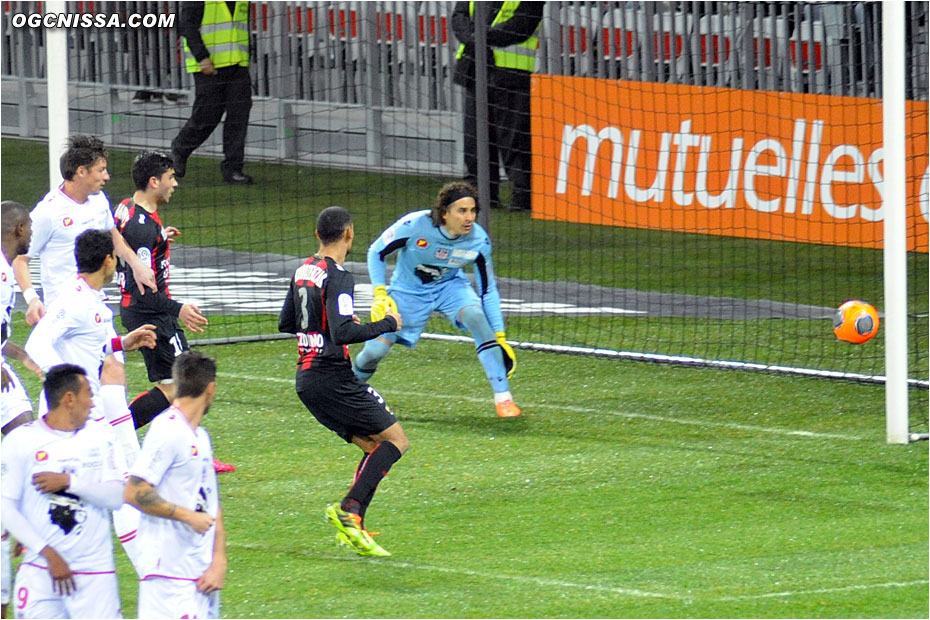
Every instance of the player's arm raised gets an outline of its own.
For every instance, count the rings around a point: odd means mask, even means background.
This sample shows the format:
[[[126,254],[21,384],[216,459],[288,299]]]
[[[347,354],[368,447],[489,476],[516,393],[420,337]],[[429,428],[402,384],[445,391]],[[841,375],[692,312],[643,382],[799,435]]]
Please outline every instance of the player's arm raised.
[[[139,477],[130,475],[129,479],[126,485],[123,498],[125,502],[132,505],[142,512],[151,516],[180,521],[186,524],[195,531],[202,534],[214,525],[215,519],[205,512],[197,512],[169,502],[161,498],[151,484]]]

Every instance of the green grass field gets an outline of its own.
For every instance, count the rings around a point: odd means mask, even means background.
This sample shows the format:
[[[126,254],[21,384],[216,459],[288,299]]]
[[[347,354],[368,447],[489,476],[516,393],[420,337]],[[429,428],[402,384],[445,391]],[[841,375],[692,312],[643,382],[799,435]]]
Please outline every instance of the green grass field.
[[[238,472],[220,477],[229,541],[230,571],[223,597],[223,616],[256,618],[365,617],[424,618],[445,617],[928,617],[928,445],[885,445],[883,387],[750,373],[674,367],[522,351],[512,389],[525,416],[510,421],[495,418],[490,392],[470,345],[425,340],[414,351],[398,350],[386,360],[372,382],[394,408],[413,444],[380,488],[367,522],[394,557],[366,560],[338,547],[321,511],[347,491],[359,454],[313,421],[293,393],[295,346],[289,341],[202,347],[220,362],[220,395],[208,419],[218,457],[237,464]],[[565,279],[616,287],[833,305],[838,296],[881,300],[881,253],[865,250],[542,222],[504,211],[492,215],[497,274],[546,282]],[[351,206],[362,246],[402,213],[429,204],[437,179],[333,171],[271,163],[249,165],[259,184],[234,189],[216,183],[217,161],[192,158],[188,177],[165,212],[184,232],[183,243],[303,256],[314,250],[313,221],[320,207],[336,203]],[[858,348],[834,341],[828,321],[636,319],[624,317],[513,317],[507,322],[510,339],[644,350],[796,365],[808,363],[865,371],[882,365],[882,338]],[[32,204],[46,192],[44,145],[2,140],[3,197]],[[910,255],[910,272],[920,287],[909,297],[918,344],[911,352],[911,375],[926,378],[927,255]],[[273,332],[273,317],[212,317],[208,337]],[[129,194],[129,152],[113,152],[108,193],[115,201]],[[135,580],[120,550],[121,589],[126,617],[135,616]],[[130,397],[148,387],[139,354],[128,355]],[[911,390],[911,410],[926,427],[927,390]],[[13,340],[21,342],[27,334],[20,317]],[[446,324],[434,319],[428,331],[447,332]],[[21,372],[35,397],[39,387]]]
[[[746,373],[678,368],[521,351],[512,387],[524,416],[504,421],[495,417],[490,392],[470,345],[430,341],[388,356],[372,383],[390,401],[413,445],[384,481],[369,512],[368,527],[383,531],[378,540],[394,556],[367,560],[335,546],[334,531],[323,519],[323,507],[346,493],[358,453],[315,422],[293,392],[295,345],[289,341],[203,347],[219,361],[219,396],[207,419],[218,457],[236,464],[239,471],[219,478],[229,539],[230,568],[223,595],[223,617],[263,618],[364,617],[421,618],[458,617],[671,617],[926,618],[928,614],[928,453],[926,443],[892,447],[884,443],[883,393],[880,387]],[[121,593],[126,617],[135,617],[135,581],[120,550]],[[127,355],[131,395],[148,386],[139,354]]]

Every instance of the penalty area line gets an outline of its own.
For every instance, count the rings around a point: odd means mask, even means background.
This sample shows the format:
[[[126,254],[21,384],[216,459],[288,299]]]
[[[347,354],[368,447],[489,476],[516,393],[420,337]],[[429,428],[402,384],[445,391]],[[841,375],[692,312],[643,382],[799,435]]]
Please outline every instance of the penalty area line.
[[[928,580],[851,585],[812,589],[723,596],[708,596],[690,592],[686,594],[656,592],[637,588],[585,583],[527,575],[520,575],[432,565],[399,560],[394,556],[389,559],[364,558],[357,556],[322,553],[304,549],[278,548],[263,544],[234,542],[230,541],[228,546],[245,550],[282,553],[290,553],[327,560],[369,562],[373,565],[382,565],[390,570],[399,568],[408,570],[447,574],[498,581],[503,580],[540,586],[608,593],[627,597],[674,600],[689,602],[726,602],[810,596],[825,594],[908,587],[927,584]]]
[[[832,440],[865,441],[864,437],[834,433],[786,429],[748,425],[736,423],[689,419],[628,412],[617,410],[607,411],[593,408],[549,403],[534,403],[521,400],[520,404],[525,410],[546,409],[575,413],[601,415],[666,423],[711,428],[726,428],[745,432],[792,437],[799,437]],[[270,377],[218,372],[218,376],[247,381],[261,381],[293,385],[294,378]],[[428,393],[393,388],[389,390],[379,390],[384,396],[393,395],[426,399],[439,399],[448,400],[447,396],[435,393]],[[456,395],[457,400],[482,404],[490,406],[491,398],[460,395]]]

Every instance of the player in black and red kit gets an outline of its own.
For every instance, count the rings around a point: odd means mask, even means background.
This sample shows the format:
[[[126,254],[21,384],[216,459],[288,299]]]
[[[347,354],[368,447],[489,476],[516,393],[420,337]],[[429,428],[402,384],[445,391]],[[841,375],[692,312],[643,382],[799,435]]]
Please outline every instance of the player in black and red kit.
[[[155,349],[147,349],[143,356],[149,379],[157,385],[134,399],[129,406],[136,429],[143,426],[161,412],[168,408],[174,396],[172,369],[175,357],[190,349],[180,322],[190,331],[201,332],[208,322],[196,305],[182,303],[172,299],[169,288],[170,268],[170,241],[181,233],[176,227],[164,226],[157,208],[168,203],[179,182],[175,179],[173,159],[163,153],[150,151],[139,155],[133,162],[132,175],[136,190],[132,197],[122,201],[115,212],[116,225],[130,247],[144,264],[149,265],[155,273],[157,286],[156,293],[140,294],[136,287],[132,271],[121,260],[118,266],[118,274],[121,293],[120,314],[123,326],[149,324],[156,325],[157,342]],[[233,471],[235,467],[215,460],[214,465],[217,472]]]
[[[348,442],[356,445],[365,452],[356,470],[354,483],[340,504],[331,504],[326,510],[327,517],[339,531],[336,538],[362,555],[386,556],[390,554],[373,541],[363,525],[364,515],[380,482],[409,446],[409,441],[399,423],[381,396],[370,386],[359,381],[353,373],[347,344],[365,341],[401,328],[401,316],[389,311],[382,320],[362,325],[354,311],[354,278],[342,265],[353,244],[354,230],[349,212],[341,207],[329,207],[321,212],[316,222],[316,235],[320,241],[320,249],[296,270],[279,317],[278,331],[297,335],[299,357],[297,365],[296,388],[299,398],[318,421]]]

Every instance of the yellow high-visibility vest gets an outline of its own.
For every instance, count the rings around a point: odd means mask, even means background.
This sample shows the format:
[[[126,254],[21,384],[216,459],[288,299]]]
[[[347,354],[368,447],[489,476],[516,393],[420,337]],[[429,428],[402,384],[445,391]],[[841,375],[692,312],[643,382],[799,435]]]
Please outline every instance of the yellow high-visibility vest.
[[[533,72],[535,68],[536,54],[539,44],[538,34],[541,26],[541,21],[533,34],[524,41],[504,48],[493,48],[494,65],[498,67],[522,70],[528,72]],[[505,1],[495,17],[491,25],[493,27],[510,20],[522,2],[516,1]],[[457,59],[463,57],[465,45],[461,43],[457,52]],[[469,5],[469,14],[473,19],[474,15],[475,2],[471,1]]]
[[[225,1],[206,1],[204,5],[204,11],[200,30],[203,41],[209,52],[211,60],[216,68],[239,65],[249,66],[249,33],[248,29],[249,1],[237,1],[232,16]],[[184,47],[186,54],[186,68],[189,73],[201,72],[201,68],[191,52],[185,36]]]

